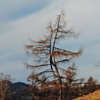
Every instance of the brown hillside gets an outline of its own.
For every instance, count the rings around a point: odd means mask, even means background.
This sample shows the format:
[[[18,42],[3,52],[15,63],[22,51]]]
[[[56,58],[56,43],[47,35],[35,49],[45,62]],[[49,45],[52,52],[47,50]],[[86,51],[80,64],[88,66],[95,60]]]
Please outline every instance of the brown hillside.
[[[82,97],[76,98],[78,99],[72,99],[75,100],[100,100],[100,89],[98,90],[97,90],[94,92],[90,94],[86,95]]]

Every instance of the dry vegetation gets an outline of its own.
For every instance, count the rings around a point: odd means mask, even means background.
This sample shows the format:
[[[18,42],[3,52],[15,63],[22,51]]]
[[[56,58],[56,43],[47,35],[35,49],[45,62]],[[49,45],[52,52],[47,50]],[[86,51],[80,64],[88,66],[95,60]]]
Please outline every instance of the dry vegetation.
[[[80,97],[76,99],[72,99],[75,100],[100,100],[100,89],[96,90],[96,91],[85,96]]]
[[[9,93],[9,90],[11,82],[12,81],[15,79],[10,77],[12,76],[8,75],[4,75],[3,73],[0,73],[0,100],[7,100],[9,99],[7,98],[12,99],[11,96],[13,93]]]

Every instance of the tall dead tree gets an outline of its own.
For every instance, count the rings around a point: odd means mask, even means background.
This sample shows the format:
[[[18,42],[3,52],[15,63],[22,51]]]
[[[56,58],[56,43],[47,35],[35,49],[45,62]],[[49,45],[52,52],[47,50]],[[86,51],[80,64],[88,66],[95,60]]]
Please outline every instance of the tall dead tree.
[[[31,42],[30,44],[26,44],[27,55],[28,54],[29,54],[34,56],[34,60],[33,63],[29,64],[27,61],[26,66],[27,68],[38,69],[37,74],[33,75],[35,76],[33,77],[39,81],[39,77],[44,74],[46,75],[46,79],[51,79],[49,80],[53,79],[50,77],[54,77],[55,81],[59,83],[61,88],[60,87],[59,93],[58,100],[61,100],[62,96],[62,75],[60,73],[60,67],[57,65],[60,63],[69,62],[67,61],[73,60],[71,59],[78,56],[82,53],[82,49],[81,49],[77,52],[73,52],[65,50],[66,49],[62,49],[58,47],[57,48],[57,43],[62,39],[66,38],[67,37],[72,37],[70,36],[76,37],[77,33],[76,35],[72,28],[67,30],[65,29],[66,27],[66,23],[64,19],[65,15],[64,10],[63,12],[62,10],[60,15],[57,15],[56,20],[54,22],[50,21],[47,27],[47,32],[44,37],[45,38],[38,40],[40,41],[35,41],[31,39],[30,38]],[[50,73],[52,74],[49,74]]]

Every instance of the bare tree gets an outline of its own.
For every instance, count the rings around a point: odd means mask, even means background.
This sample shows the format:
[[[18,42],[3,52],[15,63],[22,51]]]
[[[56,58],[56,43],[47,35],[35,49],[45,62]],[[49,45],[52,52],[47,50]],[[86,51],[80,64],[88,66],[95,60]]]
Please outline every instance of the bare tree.
[[[3,73],[0,73],[0,100],[7,100],[7,98],[8,98],[12,99],[9,97],[13,94],[11,93],[9,93],[9,89],[11,84],[11,80],[12,81],[15,79],[10,77],[12,76],[8,75],[4,75]]]
[[[42,88],[41,89],[43,93],[43,82],[44,83],[46,83],[47,78],[44,74],[39,77],[38,78],[37,74],[33,71],[29,76],[27,79],[28,83],[30,86],[30,88],[28,88],[28,91],[32,92],[31,93],[31,98],[35,100],[39,99],[38,95],[40,95],[41,98],[40,88],[38,87],[41,86]],[[44,89],[45,91],[45,86]]]
[[[36,75],[35,73],[35,78],[37,78],[38,79],[41,75],[46,74],[46,78],[51,80],[51,79],[55,78],[53,79],[60,84],[60,88],[59,93],[58,100],[61,100],[62,96],[62,83],[63,85],[62,78],[63,78],[61,74],[60,75],[60,70],[61,70],[59,66],[59,63],[69,62],[71,60],[75,57],[80,56],[78,55],[82,54],[82,48],[77,52],[73,52],[65,50],[66,49],[62,49],[58,47],[57,48],[57,43],[62,39],[66,38],[67,37],[75,37],[79,34],[75,34],[75,33],[72,28],[67,30],[65,29],[66,27],[66,23],[64,19],[65,15],[64,11],[62,10],[60,15],[57,15],[56,20],[54,22],[50,21],[49,22],[47,28],[47,33],[45,34],[44,39],[40,39],[39,41],[35,41],[31,39],[30,38],[31,42],[30,44],[26,44],[26,46],[27,54],[32,55],[34,56],[34,60],[31,64],[27,62],[26,65],[27,68],[38,69],[37,71],[38,71]]]
[[[84,86],[85,89],[84,94],[88,94],[93,92],[98,89],[98,85],[99,83],[97,79],[94,79],[91,75],[85,83]]]

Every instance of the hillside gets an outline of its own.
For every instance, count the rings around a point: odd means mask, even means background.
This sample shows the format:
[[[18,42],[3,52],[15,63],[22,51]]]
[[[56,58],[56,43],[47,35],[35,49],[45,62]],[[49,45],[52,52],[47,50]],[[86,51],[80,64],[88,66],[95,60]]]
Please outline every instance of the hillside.
[[[13,83],[10,85],[9,92],[12,93],[12,99],[17,100],[20,98],[20,99],[24,100],[28,99],[27,100],[30,98],[28,94],[31,92],[28,91],[29,85],[26,84],[21,82],[15,82],[17,83]],[[26,93],[28,95],[23,95]],[[15,93],[15,91],[16,91],[16,92]]]
[[[75,100],[100,100],[100,89],[99,89],[94,92],[90,94],[80,97],[76,99],[72,99]]]

